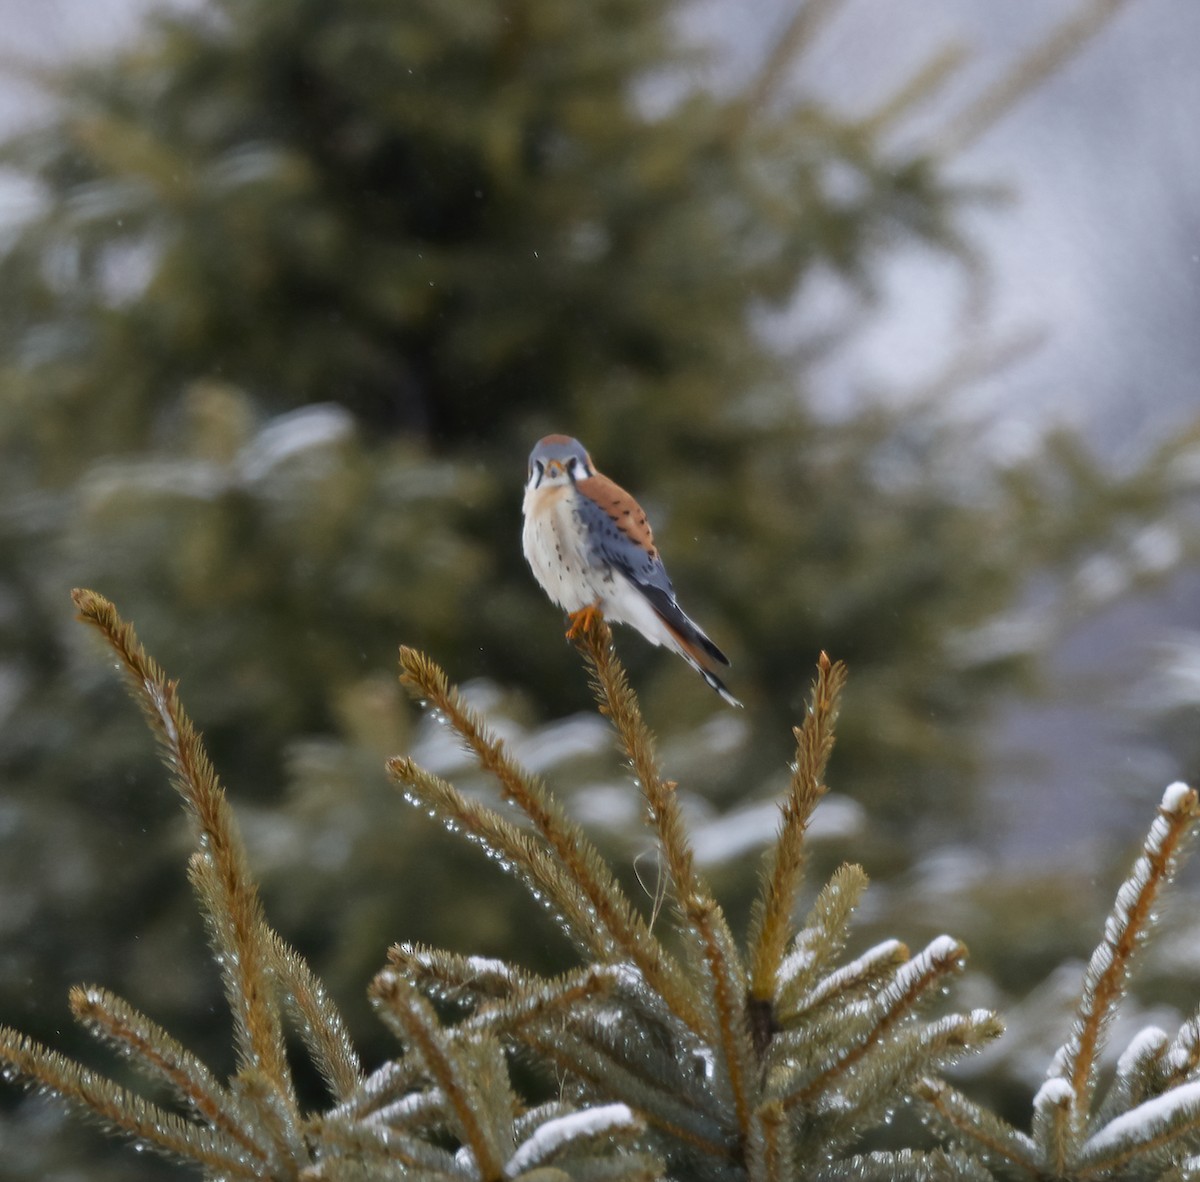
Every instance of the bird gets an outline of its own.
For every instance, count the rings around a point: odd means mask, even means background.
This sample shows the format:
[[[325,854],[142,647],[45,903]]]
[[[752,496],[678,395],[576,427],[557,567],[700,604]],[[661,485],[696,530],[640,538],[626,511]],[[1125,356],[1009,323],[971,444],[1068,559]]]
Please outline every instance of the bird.
[[[677,652],[729,705],[741,706],[715,672],[714,666],[729,666],[729,659],[681,608],[655,543],[647,516],[632,495],[598,471],[580,441],[560,433],[542,437],[530,454],[523,503],[523,553],[536,579],[553,602],[567,611],[571,624],[566,636],[574,640],[598,613],[608,621],[629,624],[651,643]]]

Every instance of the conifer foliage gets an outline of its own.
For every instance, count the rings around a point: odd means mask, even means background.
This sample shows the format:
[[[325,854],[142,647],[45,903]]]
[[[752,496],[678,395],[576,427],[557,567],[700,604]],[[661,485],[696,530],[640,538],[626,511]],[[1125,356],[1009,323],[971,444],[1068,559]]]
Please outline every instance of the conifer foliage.
[[[655,745],[600,618],[579,637],[597,700],[637,781],[674,920],[645,916],[593,844],[542,782],[522,769],[436,664],[413,649],[401,649],[402,680],[459,738],[498,787],[504,812],[399,755],[387,767],[409,801],[476,845],[528,887],[576,947],[581,964],[552,978],[504,961],[398,943],[369,989],[374,1008],[403,1049],[373,1072],[365,1071],[335,1005],[303,959],[268,926],[233,813],[177,691],[107,600],[90,591],[75,592],[79,615],[108,641],[156,737],[195,832],[188,874],[201,905],[233,1018],[236,1069],[225,1082],[151,1019],[99,986],[78,986],[70,994],[72,1014],[93,1036],[125,1057],[173,1107],[148,1099],[6,1026],[0,1030],[4,1074],[50,1090],[119,1132],[221,1180],[548,1182],[675,1179],[703,1182],[904,1179],[1145,1179],[1179,1182],[1200,1172],[1200,1014],[1186,1021],[1174,1038],[1151,1026],[1132,1039],[1102,1103],[1097,1103],[1099,1050],[1200,808],[1196,791],[1172,784],[1088,966],[1075,1022],[1034,1102],[1032,1133],[1019,1131],[942,1080],[941,1067],[1000,1035],[1000,1020],[984,1009],[929,1018],[924,1012],[965,961],[965,947],[943,935],[915,955],[893,939],[845,960],[849,920],[867,884],[861,867],[843,865],[817,894],[803,923],[793,921],[805,867],[804,835],[821,796],[846,669],[822,655],[805,718],[795,730],[796,757],[744,944],[738,941],[696,864],[676,790],[658,764]],[[947,1146],[865,1150],[864,1139],[905,1102],[915,1104]],[[285,1032],[294,1032],[324,1081],[327,1104],[307,1111],[295,1084]]]
[[[700,1180],[794,1178],[824,1162],[829,1177],[857,1177],[862,1163],[851,1157],[840,1172],[836,1160],[903,1098],[917,1077],[999,1035],[999,1022],[985,1010],[925,1022],[917,1015],[964,963],[965,948],[945,935],[914,956],[895,940],[839,965],[850,916],[867,882],[859,866],[845,866],[829,881],[799,929],[792,919],[804,873],[804,833],[821,796],[845,668],[822,655],[806,718],[796,730],[797,755],[776,838],[765,865],[747,948],[741,948],[696,866],[674,784],[658,765],[651,736],[613,650],[608,625],[597,619],[581,637],[599,707],[608,717],[640,788],[676,921],[674,948],[647,926],[589,841],[539,781],[523,771],[432,662],[407,648],[400,654],[406,684],[453,728],[527,824],[518,825],[406,759],[391,760],[390,769],[413,802],[478,844],[525,883],[555,917],[588,964],[606,968],[602,986],[583,1004],[557,1005],[555,997],[579,989],[578,981],[540,981],[510,968],[489,972],[482,988],[459,957],[427,949],[396,948],[376,991],[397,975],[418,976],[425,989],[461,1001],[476,1021],[500,1022],[536,1059],[554,1068],[564,1090],[582,1104],[622,1101],[642,1117],[672,1176]],[[875,1163],[900,1175],[929,1168],[926,1159],[889,1153]]]
[[[7,1070],[54,1092],[145,1146],[202,1166],[209,1179],[421,1179],[535,1179],[550,1164],[564,1171],[559,1177],[647,1179],[658,1175],[652,1159],[640,1153],[611,1156],[641,1131],[639,1119],[619,1103],[568,1112],[560,1104],[524,1107],[510,1086],[503,1048],[492,1030],[471,1030],[465,1037],[442,1030],[428,1002],[410,986],[394,980],[385,1013],[405,1043],[406,1054],[366,1077],[336,1008],[302,958],[267,925],[235,820],[201,741],[170,682],[107,600],[80,590],[74,596],[82,619],[100,631],[116,654],[162,749],[163,756],[192,821],[196,840],[188,871],[203,911],[233,1017],[238,1067],[229,1083],[220,1082],[208,1068],[145,1015],[101,988],[79,987],[70,994],[73,1014],[100,1041],[112,1046],[183,1107],[183,1114],[162,1107],[8,1028],[0,1028],[0,1058]],[[285,1015],[325,1080],[332,1107],[318,1115],[302,1111],[284,1045]],[[587,1160],[577,1173],[570,1166],[580,1153]]]
[[[232,811],[178,693],[107,599],[79,590],[78,612],[112,647],[157,738],[196,835],[188,871],[205,916],[233,1018],[238,1067],[226,1083],[150,1019],[100,987],[78,987],[70,998],[76,1019],[173,1097],[181,1111],[159,1105],[10,1029],[0,1029],[0,1056],[10,1073],[52,1091],[134,1139],[223,1179],[603,1179],[608,1178],[787,1179],[819,1161],[836,1177],[838,1156],[938,1066],[998,1034],[998,1021],[984,1011],[924,1022],[916,1014],[963,962],[963,946],[944,936],[913,958],[894,940],[838,965],[850,914],[867,881],[859,867],[844,867],[826,886],[798,931],[790,920],[803,870],[803,835],[819,797],[845,668],[822,658],[808,715],[796,732],[798,757],[745,953],[695,865],[674,788],[658,768],[652,740],[601,620],[582,639],[599,700],[637,776],[676,913],[674,948],[644,919],[597,851],[544,786],[515,764],[434,663],[414,651],[402,650],[403,680],[456,730],[522,817],[516,822],[400,756],[389,767],[409,798],[482,847],[528,885],[580,950],[582,967],[552,979],[497,961],[409,945],[397,945],[370,989],[379,1017],[399,1036],[404,1052],[366,1075],[335,1006],[300,956],[268,926]],[[285,1026],[295,1029],[325,1082],[331,1104],[322,1113],[302,1110],[285,1044]],[[555,1098],[539,1103],[520,1095],[508,1071],[515,1051],[559,1084]],[[940,1157],[903,1152],[886,1159],[898,1175],[923,1176]]]
[[[1000,1178],[1082,1180],[1186,1179],[1200,1176],[1200,1012],[1186,1021],[1173,1038],[1156,1026],[1144,1027],[1124,1050],[1103,1100],[1098,1102],[1099,1056],[1126,988],[1131,968],[1153,924],[1163,889],[1177,873],[1183,847],[1200,817],[1200,799],[1194,790],[1178,782],[1167,789],[1139,857],[1117,895],[1101,941],[1090,958],[1070,1035],[1056,1053],[1033,1103],[1032,1135],[1027,1135],[941,1081],[925,1079],[917,1089],[933,1126],[964,1146]]]

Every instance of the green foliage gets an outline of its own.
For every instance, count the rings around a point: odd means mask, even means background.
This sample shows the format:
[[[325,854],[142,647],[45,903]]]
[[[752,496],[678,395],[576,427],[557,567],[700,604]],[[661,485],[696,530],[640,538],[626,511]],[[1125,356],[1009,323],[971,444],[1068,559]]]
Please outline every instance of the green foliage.
[[[653,1159],[641,1152],[616,1152],[639,1137],[643,1127],[629,1108],[619,1105],[569,1111],[561,1102],[527,1106],[512,1089],[502,1046],[486,1028],[461,1038],[442,1029],[430,1005],[411,986],[392,977],[385,1017],[405,1042],[407,1054],[366,1076],[336,1007],[302,958],[267,926],[236,823],[201,740],[167,679],[108,601],[88,591],[74,595],[81,617],[106,638],[160,744],[162,754],[191,818],[195,843],[188,870],[205,918],[233,1020],[237,1068],[227,1085],[146,1015],[101,988],[79,986],[71,992],[72,1012],[89,1032],[121,1053],[186,1111],[179,1115],[6,1027],[0,1028],[0,1057],[9,1073],[46,1088],[145,1146],[202,1167],[206,1177],[225,1179],[371,1179],[474,1180],[481,1182],[658,1177]],[[320,1113],[304,1113],[284,1044],[285,1011],[324,1081],[331,1107]]]
[[[1120,1180],[1150,1179],[1179,1180],[1194,1176],[1200,1165],[1200,1019],[1195,1015],[1184,1023],[1173,1038],[1154,1025],[1141,1029],[1121,1056],[1103,1101],[1097,1103],[1100,1052],[1126,989],[1131,969],[1155,922],[1163,889],[1176,876],[1185,844],[1200,819],[1200,795],[1179,782],[1167,789],[1142,851],[1118,893],[1101,941],[1090,959],[1069,1040],[1054,1054],[1045,1082],[1034,1098],[1032,1135],[1026,1134],[941,1081],[924,1081],[917,1090],[932,1125],[1003,1179]]]
[[[376,788],[382,753],[401,748],[411,723],[384,674],[399,635],[442,655],[452,673],[523,686],[505,709],[525,722],[585,705],[556,627],[519,557],[519,481],[529,443],[550,428],[582,436],[603,467],[649,503],[675,581],[734,661],[734,686],[752,726],[737,753],[696,770],[699,792],[769,796],[808,669],[821,646],[853,661],[856,707],[843,725],[838,759],[903,862],[898,835],[918,822],[969,814],[978,724],[999,693],[1028,679],[1058,620],[1091,603],[1071,594],[1076,566],[1100,552],[1146,579],[1128,539],[1163,510],[1171,449],[1114,483],[1067,437],[1002,470],[980,453],[975,425],[946,414],[942,396],[1012,352],[974,324],[923,398],[897,373],[895,399],[830,417],[819,363],[854,341],[872,307],[880,267],[915,249],[960,268],[974,299],[983,273],[963,223],[989,192],[951,179],[952,153],[1032,81],[1028,74],[928,140],[898,134],[916,103],[936,98],[958,59],[939,48],[877,111],[851,110],[812,91],[802,51],[837,4],[805,5],[758,72],[726,94],[699,87],[667,3],[521,1],[517,4],[225,1],[154,16],[134,42],[107,59],[39,74],[58,106],[46,125],[3,145],[0,162],[35,187],[40,205],[0,246],[0,775],[15,812],[0,830],[0,894],[21,900],[22,939],[0,966],[4,1010],[26,1007],[33,966],[70,981],[90,975],[106,919],[146,910],[141,937],[103,938],[135,991],[152,975],[171,1023],[212,1041],[203,973],[187,949],[186,901],[169,890],[174,857],[168,811],[146,788],[156,774],[139,735],[63,626],[56,604],[71,585],[101,586],[153,632],[240,799],[270,817],[276,852],[263,881],[339,987],[360,980],[400,900],[421,938],[489,939],[508,952],[526,937],[520,907],[496,891],[470,914],[447,902],[478,873],[443,847],[394,830]],[[689,735],[712,705],[682,669],[633,643],[624,649],[660,733]],[[847,312],[815,336],[781,347],[763,326],[832,281]],[[1033,580],[1055,600],[1042,628],[1011,617]],[[338,861],[339,898],[314,887],[316,858]],[[145,830],[146,859],[121,856],[128,817]],[[44,1037],[57,1021],[40,1010],[29,1019]],[[359,1034],[370,1017],[350,1006],[346,1019]]]
[[[761,320],[831,272],[847,284],[855,311],[833,336],[851,334],[882,262],[914,247],[973,263],[959,223],[978,195],[948,181],[946,160],[919,145],[898,149],[895,134],[912,104],[935,93],[946,71],[918,72],[892,103],[864,118],[782,83],[813,28],[803,19],[742,91],[722,96],[690,87],[668,4],[522,2],[518,5],[343,3],[282,8],[268,0],[226,0],[194,12],[156,14],[142,38],[114,59],[43,77],[62,105],[53,123],[7,145],[3,161],[37,184],[46,201],[0,256],[0,487],[11,506],[0,526],[0,578],[28,621],[75,581],[104,586],[147,620],[187,616],[213,640],[198,654],[179,630],[165,652],[192,681],[210,739],[261,782],[278,783],[277,746],[297,728],[330,729],[350,652],[377,668],[399,633],[500,677],[520,666],[543,708],[566,679],[568,658],[551,633],[522,627],[536,598],[516,548],[516,484],[530,442],[550,427],[576,433],[625,485],[655,501],[674,575],[734,654],[740,693],[757,707],[761,739],[780,733],[801,703],[803,670],[822,645],[854,659],[866,721],[844,736],[843,756],[900,827],[917,798],[953,814],[969,808],[961,783],[973,765],[972,730],[993,694],[1026,668],[1027,647],[969,649],[961,639],[1013,607],[1032,573],[1096,548],[1120,518],[1156,512],[1154,463],[1090,520],[1059,508],[1100,478],[1085,458],[1053,449],[966,492],[957,456],[974,453],[973,426],[948,422],[937,399],[827,422],[810,375],[818,344],[783,352],[762,341]],[[260,473],[280,412],[332,401],[352,412],[339,445]],[[29,666],[33,702],[63,648],[52,628],[13,627],[0,638],[5,658]],[[679,702],[680,674],[639,653],[637,671],[656,670],[652,701]],[[225,733],[244,705],[261,720],[258,740]],[[246,654],[263,634],[278,638],[266,670]],[[969,344],[951,372],[986,365]]]
[[[562,1088],[585,1104],[618,1100],[642,1116],[663,1153],[671,1176],[700,1180],[800,1178],[820,1164],[833,1176],[854,1177],[857,1159],[845,1152],[907,1094],[913,1078],[997,1037],[1001,1026],[986,1010],[922,1022],[917,1011],[963,963],[965,948],[943,936],[914,958],[897,941],[887,941],[851,962],[837,967],[851,913],[867,881],[858,867],[846,866],[828,883],[803,927],[792,920],[802,879],[804,833],[820,797],[845,670],[822,656],[807,718],[796,731],[796,761],[776,840],[767,856],[748,947],[743,954],[695,862],[675,783],[664,779],[637,701],[612,651],[608,625],[592,617],[581,636],[601,712],[608,716],[642,793],[647,823],[655,834],[664,891],[675,907],[677,947],[670,948],[641,921],[594,849],[538,780],[525,773],[427,657],[402,649],[406,683],[455,731],[531,827],[522,828],[403,757],[389,766],[416,804],[482,847],[541,899],[585,959],[615,972],[601,994],[603,1009],[580,1008],[546,1023],[556,986],[502,966],[489,969],[483,1007],[471,963],[451,954],[403,946],[392,951],[393,970],[419,976],[425,988],[504,1028],[539,1061],[553,1067]],[[924,1158],[879,1154],[895,1170],[925,1168]],[[393,971],[386,971],[374,986],[377,994],[392,987]]]
[[[592,844],[543,785],[517,765],[434,664],[410,649],[401,653],[406,680],[465,742],[526,822],[518,825],[401,756],[389,768],[417,803],[488,852],[532,889],[584,957],[584,967],[551,979],[500,961],[399,944],[370,989],[378,1014],[403,1042],[404,1053],[366,1075],[338,1011],[305,962],[268,927],[232,811],[176,690],[107,600],[84,590],[75,594],[81,617],[106,638],[157,738],[195,832],[189,874],[205,917],[233,1019],[237,1066],[227,1085],[153,1021],[101,988],[77,987],[70,998],[76,1019],[184,1105],[181,1116],[8,1028],[0,1028],[0,1058],[15,1072],[146,1144],[223,1179],[548,1179],[658,1178],[660,1157],[670,1177],[779,1180],[803,1177],[818,1163],[834,1178],[858,1167],[844,1155],[917,1081],[1000,1032],[994,1016],[982,1011],[924,1022],[917,1012],[960,966],[966,950],[946,936],[913,958],[894,940],[835,968],[864,875],[848,866],[827,885],[802,928],[792,922],[805,829],[820,795],[844,671],[823,658],[805,724],[797,730],[797,762],[745,960],[694,861],[674,785],[658,773],[653,742],[602,621],[593,619],[582,638],[600,703],[636,773],[676,914],[674,949],[640,915]],[[323,1078],[331,1107],[305,1113],[284,1046],[286,1014]],[[520,1095],[509,1073],[508,1054],[515,1051],[557,1086],[557,1100],[542,1104]],[[930,1163],[910,1153],[873,1156],[916,1178]],[[429,998],[454,1015],[443,1025]]]
[[[818,894],[802,925],[792,919],[804,864],[804,834],[821,797],[845,670],[822,656],[805,721],[796,730],[796,759],[743,952],[695,862],[675,783],[661,776],[654,744],[601,619],[590,620],[580,638],[598,701],[635,776],[674,919],[642,915],[593,844],[543,783],[520,767],[437,665],[413,650],[401,650],[403,679],[470,751],[516,819],[399,755],[388,766],[409,799],[522,882],[561,927],[584,963],[555,977],[497,959],[405,943],[394,946],[370,990],[373,1007],[404,1050],[366,1073],[336,1005],[304,960],[268,926],[234,815],[176,690],[107,600],[79,590],[79,616],[104,635],[150,725],[193,825],[190,871],[232,1015],[236,1067],[228,1083],[135,1007],[97,986],[73,988],[71,1011],[88,1032],[120,1053],[180,1110],[149,1099],[8,1027],[0,1027],[0,1060],[9,1076],[48,1089],[107,1125],[216,1179],[415,1179],[493,1182],[686,1178],[690,1182],[884,1179],[1183,1180],[1200,1163],[1200,1015],[1186,1021],[1173,1039],[1154,1025],[1141,1030],[1121,1057],[1103,1102],[1097,1103],[1100,1050],[1200,811],[1200,795],[1181,783],[1170,787],[1088,965],[1075,1021],[1035,1099],[1031,1133],[1021,1131],[940,1078],[940,1068],[999,1035],[999,1020],[983,1009],[926,1020],[921,1013],[964,962],[964,946],[943,935],[914,957],[894,939],[838,964],[866,878],[859,866],[844,865]],[[869,1133],[902,1104],[913,1103],[948,1147],[867,1148]],[[284,1040],[285,1026],[298,1034],[324,1085],[324,1105],[309,1110],[299,1095]]]

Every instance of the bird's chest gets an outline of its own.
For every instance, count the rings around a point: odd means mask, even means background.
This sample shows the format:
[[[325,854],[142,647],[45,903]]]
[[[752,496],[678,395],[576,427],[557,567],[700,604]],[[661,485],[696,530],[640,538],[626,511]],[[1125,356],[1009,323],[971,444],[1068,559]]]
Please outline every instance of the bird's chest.
[[[605,599],[613,578],[612,567],[597,561],[589,533],[577,504],[578,493],[569,488],[532,489],[526,496],[524,508],[523,546],[525,555],[535,576],[552,600],[570,613]]]

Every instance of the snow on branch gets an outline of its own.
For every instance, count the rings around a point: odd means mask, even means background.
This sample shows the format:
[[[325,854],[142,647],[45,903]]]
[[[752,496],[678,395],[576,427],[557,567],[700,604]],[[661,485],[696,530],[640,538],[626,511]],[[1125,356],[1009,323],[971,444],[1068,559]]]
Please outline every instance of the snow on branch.
[[[643,1126],[630,1108],[624,1103],[613,1103],[572,1113],[544,1122],[517,1148],[505,1167],[506,1176],[515,1177],[554,1158],[565,1146],[586,1138],[595,1138],[619,1130],[636,1132]]]

